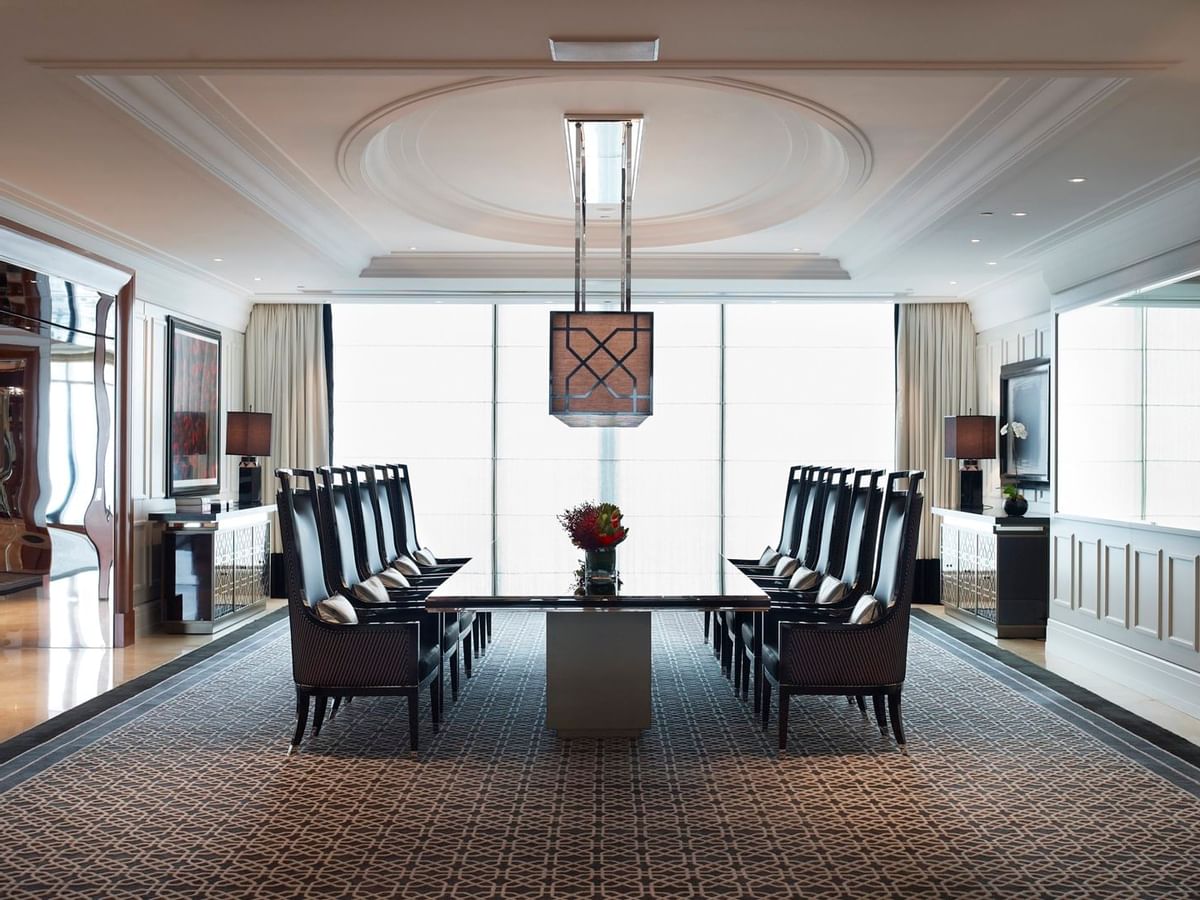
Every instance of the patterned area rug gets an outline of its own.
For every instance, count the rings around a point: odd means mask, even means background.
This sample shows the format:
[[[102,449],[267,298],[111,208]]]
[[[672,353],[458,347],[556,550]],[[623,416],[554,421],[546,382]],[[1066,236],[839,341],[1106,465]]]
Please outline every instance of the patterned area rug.
[[[343,710],[297,757],[284,756],[294,712],[286,624],[275,625],[179,687],[119,712],[107,726],[72,736],[55,757],[12,769],[0,800],[0,896],[176,897],[405,895],[434,897],[799,896],[1200,896],[1200,782],[1189,765],[1176,764],[1010,672],[991,671],[982,656],[915,621],[905,708],[910,750],[905,753],[841,698],[794,699],[789,753],[779,757],[719,672],[695,614],[663,612],[654,619],[654,728],[638,741],[559,740],[542,727],[544,617],[538,613],[495,615],[495,640],[436,738],[424,716],[421,756],[408,753],[404,702],[362,698]]]

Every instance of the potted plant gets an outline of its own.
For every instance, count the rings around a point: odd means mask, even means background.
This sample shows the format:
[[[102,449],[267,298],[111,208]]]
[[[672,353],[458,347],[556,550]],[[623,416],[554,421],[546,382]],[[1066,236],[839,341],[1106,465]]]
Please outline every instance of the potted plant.
[[[1017,517],[1024,516],[1028,509],[1028,503],[1025,497],[1020,492],[1016,484],[1010,483],[1002,486],[1002,491],[1006,499],[1004,505],[1005,512],[1008,516]]]
[[[599,503],[588,501],[566,510],[557,517],[575,546],[585,552],[584,577],[588,583],[603,581],[615,584],[616,576],[616,547],[628,537],[629,530],[623,523],[621,510],[617,505],[607,502]]]

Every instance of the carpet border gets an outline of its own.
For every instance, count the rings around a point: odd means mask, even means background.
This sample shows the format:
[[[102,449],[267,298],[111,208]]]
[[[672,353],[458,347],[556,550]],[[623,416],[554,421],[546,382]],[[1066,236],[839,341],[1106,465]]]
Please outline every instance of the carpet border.
[[[0,743],[0,766],[52,740],[175,676],[208,660],[235,645],[258,634],[286,617],[288,607],[284,606],[253,620],[234,630],[90,699]]]
[[[1173,732],[1148,720],[1041,666],[1023,658],[929,612],[913,606],[912,611],[914,618],[982,654],[1014,670],[1100,717],[1200,770],[1200,746]]]

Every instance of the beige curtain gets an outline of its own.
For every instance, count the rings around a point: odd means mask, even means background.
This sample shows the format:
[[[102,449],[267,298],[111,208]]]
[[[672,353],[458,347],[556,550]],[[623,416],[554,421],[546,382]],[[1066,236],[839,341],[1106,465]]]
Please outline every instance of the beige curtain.
[[[252,309],[245,341],[245,397],[248,410],[272,413],[272,455],[262,461],[264,502],[273,503],[277,487],[274,473],[277,468],[310,468],[329,463],[330,417],[323,306],[315,304],[256,304]],[[278,527],[273,527],[273,542],[275,553],[281,550]]]
[[[925,497],[918,558],[927,559],[939,557],[939,538],[930,511],[931,507],[955,507],[959,501],[958,462],[943,459],[944,416],[970,413],[977,404],[976,381],[975,332],[969,308],[966,303],[942,304],[905,304],[900,306],[897,340],[897,383],[896,458],[898,468],[925,470]]]

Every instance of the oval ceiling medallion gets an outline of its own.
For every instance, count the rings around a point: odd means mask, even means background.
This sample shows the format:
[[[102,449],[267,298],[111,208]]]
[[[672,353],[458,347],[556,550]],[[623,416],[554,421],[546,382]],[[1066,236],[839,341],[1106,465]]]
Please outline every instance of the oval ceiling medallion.
[[[384,198],[412,216],[453,231],[521,244],[562,247],[574,241],[574,210],[562,119],[566,113],[642,113],[645,122],[642,154],[633,208],[637,247],[677,246],[747,234],[790,221],[834,197],[855,191],[870,174],[871,152],[865,136],[841,116],[811,101],[758,84],[719,78],[575,75],[486,78],[453,84],[391,103],[355,125],[344,137],[337,153],[341,175],[354,189]],[[600,245],[616,238],[614,226],[588,226]]]

